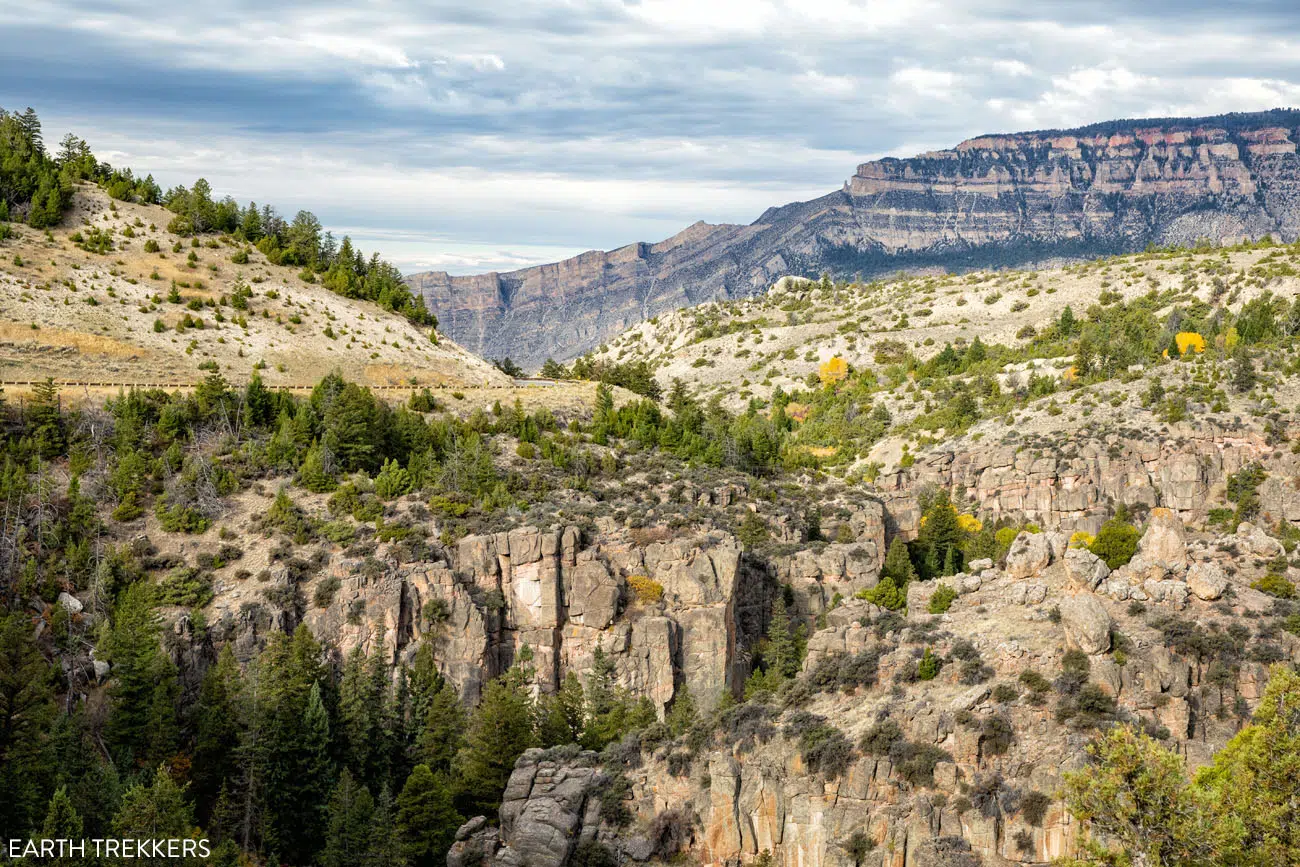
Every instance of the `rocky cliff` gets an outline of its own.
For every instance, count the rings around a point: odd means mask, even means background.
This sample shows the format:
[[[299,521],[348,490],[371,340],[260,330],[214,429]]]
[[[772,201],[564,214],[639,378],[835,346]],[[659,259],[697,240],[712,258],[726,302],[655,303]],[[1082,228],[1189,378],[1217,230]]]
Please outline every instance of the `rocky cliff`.
[[[1149,244],[1253,238],[1269,234],[1292,240],[1300,233],[1300,111],[1280,111],[1201,118],[1118,121],[1079,129],[976,137],[947,150],[864,163],[840,190],[818,199],[771,208],[749,226],[697,224],[658,244],[637,243],[609,252],[589,252],[563,262],[509,272],[456,278],[441,272],[416,273],[407,280],[422,293],[450,336],[488,358],[510,356],[529,365],[578,355],[634,323],[665,311],[709,300],[756,295],[780,275],[831,272],[846,277],[928,266],[955,268],[1140,249]]]
[[[1300,638],[1276,633],[1222,672],[1188,647],[1171,647],[1166,624],[1222,636],[1216,618],[1260,618],[1274,601],[1250,586],[1252,558],[1275,556],[1282,545],[1244,524],[1233,547],[1192,540],[1173,511],[1154,509],[1134,561],[1112,573],[1093,553],[1068,547],[1064,533],[1021,533],[1003,562],[980,561],[948,580],[960,595],[947,613],[933,618],[925,609],[935,584],[911,586],[906,617],[882,616],[869,602],[849,601],[828,612],[809,641],[801,685],[775,705],[756,699],[718,716],[709,734],[674,741],[650,732],[599,757],[573,748],[527,752],[515,767],[496,828],[480,816],[461,829],[449,860],[451,867],[661,862],[685,851],[689,860],[709,866],[757,863],[804,867],[951,867],[1045,863],[1075,853],[1079,829],[1058,798],[1064,773],[1080,766],[1092,727],[1117,719],[1141,724],[1200,766],[1235,732],[1262,695],[1270,659],[1296,658]],[[915,673],[924,647],[949,660],[934,680],[918,683]],[[615,776],[626,782],[621,810],[605,796]],[[823,746],[844,737],[838,760]],[[594,860],[593,849],[617,860]]]

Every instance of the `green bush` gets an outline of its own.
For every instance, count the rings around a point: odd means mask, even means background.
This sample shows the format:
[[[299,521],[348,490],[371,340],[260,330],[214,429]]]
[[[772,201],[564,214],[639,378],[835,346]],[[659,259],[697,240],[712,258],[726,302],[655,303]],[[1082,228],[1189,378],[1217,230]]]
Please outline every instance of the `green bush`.
[[[1140,536],[1138,530],[1131,524],[1112,518],[1103,524],[1089,550],[1105,562],[1112,569],[1127,564],[1136,553]]]
[[[928,607],[929,614],[942,614],[947,612],[950,608],[952,603],[957,597],[957,593],[953,588],[946,584],[940,584],[936,589],[930,600]]]
[[[1296,595],[1296,586],[1281,574],[1274,572],[1270,572],[1263,577],[1252,583],[1252,587],[1260,591],[1281,599],[1294,599]]]
[[[942,666],[942,660],[933,654],[928,645],[924,650],[922,658],[918,661],[917,675],[920,680],[926,681],[933,680],[938,674]]]

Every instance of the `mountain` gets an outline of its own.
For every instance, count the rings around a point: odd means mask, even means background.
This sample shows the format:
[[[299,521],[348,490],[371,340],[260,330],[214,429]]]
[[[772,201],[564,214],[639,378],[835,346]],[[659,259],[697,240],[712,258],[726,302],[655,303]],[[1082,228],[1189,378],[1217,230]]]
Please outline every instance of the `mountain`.
[[[756,295],[782,275],[870,276],[906,268],[962,269],[1132,251],[1156,244],[1241,240],[1271,234],[1291,241],[1300,233],[1300,160],[1296,148],[1300,110],[1278,110],[1207,117],[1118,120],[1075,129],[978,136],[947,150],[863,163],[840,190],[810,201],[771,208],[749,226],[699,223],[662,242],[633,244],[608,252],[594,251],[560,262],[508,272],[459,277],[431,271],[408,276],[451,337],[487,358],[508,356],[533,367],[548,357],[569,358],[589,350],[630,325],[665,311],[698,303]]]

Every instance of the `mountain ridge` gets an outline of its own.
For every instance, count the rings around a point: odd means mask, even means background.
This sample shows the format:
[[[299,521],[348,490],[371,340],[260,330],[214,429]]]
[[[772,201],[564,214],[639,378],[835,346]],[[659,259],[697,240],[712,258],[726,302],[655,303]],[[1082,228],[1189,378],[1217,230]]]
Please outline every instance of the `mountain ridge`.
[[[661,312],[707,301],[756,295],[784,274],[813,275],[825,269],[840,277],[868,276],[909,268],[972,268],[1133,251],[1152,243],[1229,242],[1275,234],[1288,241],[1300,235],[1300,157],[1295,153],[1300,110],[1275,110],[1201,117],[1111,120],[1075,128],[977,136],[948,149],[862,163],[841,189],[813,199],[769,208],[751,225],[695,223],[660,243],[639,242],[514,271],[455,277],[440,271],[406,276],[453,338],[488,358],[508,356],[534,367],[547,357],[568,358],[586,352],[629,326]]]

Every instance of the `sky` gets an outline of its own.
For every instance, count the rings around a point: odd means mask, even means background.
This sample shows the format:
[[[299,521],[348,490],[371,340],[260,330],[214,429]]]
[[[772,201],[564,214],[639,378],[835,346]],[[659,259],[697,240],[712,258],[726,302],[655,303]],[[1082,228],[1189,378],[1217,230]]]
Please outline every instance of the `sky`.
[[[87,140],[101,160],[153,174],[165,187],[206,176],[217,194],[276,205],[286,215],[308,208],[339,236],[347,234],[404,268],[465,274],[522,267],[637,241],[658,241],[697,221],[750,223],[767,208],[838,189],[861,161],[940,148],[983,133],[1068,127],[1119,117],[1199,115],[1300,105],[1300,10],[1287,2],[1054,0],[1050,3],[841,0],[348,0],[191,0],[3,0],[0,14],[0,108],[36,108],[52,143],[71,130]]]

